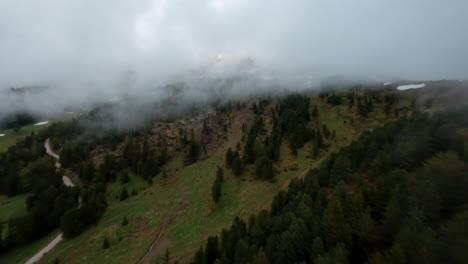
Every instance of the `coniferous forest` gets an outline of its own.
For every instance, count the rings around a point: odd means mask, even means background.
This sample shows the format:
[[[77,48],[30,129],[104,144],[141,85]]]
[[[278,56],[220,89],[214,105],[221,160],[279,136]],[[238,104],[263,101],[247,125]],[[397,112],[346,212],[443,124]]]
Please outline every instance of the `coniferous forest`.
[[[389,263],[466,263],[468,210],[468,176],[468,157],[463,148],[463,138],[456,131],[468,125],[468,108],[462,108],[435,114],[431,116],[417,112],[412,115],[384,125],[372,131],[363,133],[358,140],[334,154],[317,169],[311,170],[301,179],[295,179],[290,182],[288,189],[277,194],[271,204],[271,208],[245,219],[236,218],[230,227],[224,229],[217,235],[208,237],[206,244],[193,256],[193,263]],[[290,129],[297,128],[302,123],[295,121],[296,126],[285,126]],[[296,144],[293,140],[292,146],[293,152]]]
[[[109,207],[149,199],[164,209],[168,200],[159,200],[159,192],[184,179],[173,176],[179,171],[191,175],[194,168],[218,155],[220,163],[210,163],[211,174],[193,176],[206,177],[201,198],[209,207],[208,219],[228,206],[233,196],[233,186],[262,184],[273,187],[288,170],[294,176],[269,199],[267,209],[255,210],[253,215],[241,217],[234,214],[222,228],[212,229],[195,243],[197,247],[184,256],[171,253],[171,247],[165,249],[163,263],[175,263],[179,260],[197,263],[466,263],[468,209],[468,153],[466,149],[466,130],[468,126],[468,107],[456,107],[434,112],[424,111],[433,107],[425,102],[417,104],[415,99],[402,107],[400,100],[410,100],[393,91],[351,89],[343,91],[324,91],[317,94],[288,94],[213,105],[215,112],[202,118],[198,129],[176,120],[158,120],[162,127],[144,127],[137,131],[93,133],[85,126],[99,115],[99,110],[71,120],[55,123],[20,140],[0,155],[0,195],[12,198],[26,194],[26,212],[0,223],[0,255],[28,245],[59,229],[67,241],[90,232],[100,232],[100,224]],[[346,143],[338,144],[344,133],[335,126],[348,128],[380,119],[379,124],[363,130]],[[124,238],[116,238],[106,231],[93,250],[111,252]],[[130,214],[118,214],[118,229],[132,230],[140,219]],[[56,169],[55,160],[47,155],[44,145],[48,138],[59,155],[60,169]],[[173,214],[166,214],[153,231],[177,221]],[[303,173],[296,172],[295,165],[282,165],[286,160],[300,160],[302,167],[310,168]],[[65,173],[72,176],[75,187],[66,187],[61,180]],[[329,113],[337,108],[348,115],[330,118]],[[170,193],[169,201],[181,201],[177,193]],[[182,215],[188,207],[176,208],[176,215]],[[236,115],[240,116],[241,126],[233,126]],[[219,146],[226,146],[225,151],[218,151]],[[234,135],[230,144],[227,135]]]

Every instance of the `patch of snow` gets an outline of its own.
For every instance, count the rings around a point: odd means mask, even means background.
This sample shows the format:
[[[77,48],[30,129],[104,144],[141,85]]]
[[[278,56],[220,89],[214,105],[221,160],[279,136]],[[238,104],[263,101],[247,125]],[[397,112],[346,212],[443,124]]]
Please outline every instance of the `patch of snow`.
[[[62,179],[64,185],[68,187],[73,187],[74,185],[71,181],[69,177],[65,176],[63,176]]]
[[[41,122],[34,124],[34,126],[38,126],[45,125],[49,123],[49,121],[45,121]]]
[[[393,83],[394,82],[386,82],[382,85],[389,85]]]
[[[5,134],[0,134],[0,137],[5,136]]]
[[[415,89],[422,88],[426,86],[423,82],[422,84],[413,84],[405,85],[401,85],[397,87],[397,90],[402,90]]]

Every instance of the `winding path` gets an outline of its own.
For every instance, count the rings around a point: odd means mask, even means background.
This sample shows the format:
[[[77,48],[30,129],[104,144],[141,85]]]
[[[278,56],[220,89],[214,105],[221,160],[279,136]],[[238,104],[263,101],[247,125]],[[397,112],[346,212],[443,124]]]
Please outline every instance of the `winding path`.
[[[28,260],[25,264],[32,264],[36,263],[47,253],[54,248],[57,244],[63,240],[63,233],[61,233],[56,237],[47,245],[41,250]],[[50,146],[50,141],[51,140],[47,139],[44,144],[47,154],[51,156],[56,159],[56,161],[55,165],[58,171],[60,169],[59,156],[59,155],[53,152]],[[62,180],[64,185],[69,187],[73,187],[74,185],[70,179],[70,178],[66,176],[62,176]],[[81,204],[81,198],[79,204],[80,206]]]

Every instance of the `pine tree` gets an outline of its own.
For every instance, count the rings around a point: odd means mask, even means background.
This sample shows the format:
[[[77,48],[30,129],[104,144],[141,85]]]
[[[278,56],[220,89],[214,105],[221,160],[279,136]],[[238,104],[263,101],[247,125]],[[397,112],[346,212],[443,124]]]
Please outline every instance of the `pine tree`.
[[[334,196],[329,203],[326,209],[322,218],[323,236],[326,243],[329,247],[335,246],[337,242],[342,242],[347,243],[349,240],[349,232],[348,227],[346,223],[342,206],[339,200]]]
[[[232,164],[232,170],[234,175],[236,176],[240,176],[242,173],[242,165],[240,159],[236,156],[233,161]]]
[[[234,158],[234,154],[231,148],[228,148],[227,152],[226,153],[226,157],[225,159],[227,168],[228,167],[230,167],[232,163]]]
[[[322,240],[318,235],[313,241],[310,254],[311,259],[314,263],[316,261],[317,257],[325,253],[324,245],[323,244]]]
[[[128,221],[126,217],[125,215],[122,221],[121,225],[124,226],[128,225]]]
[[[121,172],[120,175],[119,179],[121,183],[128,183],[130,180],[128,173],[129,172],[125,170]]]
[[[205,248],[205,263],[208,264],[213,264],[218,257],[219,257],[218,246],[218,237],[216,236],[210,236],[207,241]]]
[[[315,157],[317,157],[319,153],[319,149],[320,150],[318,145],[318,141],[317,140],[313,140],[312,152],[312,156]]]
[[[194,259],[193,264],[205,264],[205,254],[202,247],[200,247],[198,251],[196,253],[194,257]]]
[[[220,166],[217,170],[217,180],[222,183],[224,180],[224,175],[223,170]]]
[[[255,173],[256,171],[256,176],[261,179],[270,179],[274,177],[273,165],[271,160],[270,160],[264,155],[263,154],[256,162],[256,168]]]
[[[268,258],[267,257],[263,249],[264,248],[260,248],[257,253],[254,259],[253,264],[269,264]]]
[[[126,187],[124,187],[121,192],[120,197],[120,201],[123,201],[127,199],[128,197],[128,193]]]
[[[221,195],[221,182],[217,179],[216,179],[213,184],[212,187],[211,192],[213,200],[216,204],[220,199]]]
[[[109,246],[109,241],[107,237],[105,237],[103,241],[102,248],[105,249],[109,248],[110,244]]]
[[[318,119],[318,111],[317,106],[314,106],[312,113],[312,116],[315,118],[313,119]]]
[[[170,264],[170,256],[169,249],[166,249],[165,253],[163,257],[163,264]]]
[[[340,155],[339,157],[334,160],[333,166],[330,172],[330,186],[333,186],[337,184],[340,180],[345,180],[343,181],[348,182],[350,179],[351,166],[349,158],[348,158],[344,155]]]

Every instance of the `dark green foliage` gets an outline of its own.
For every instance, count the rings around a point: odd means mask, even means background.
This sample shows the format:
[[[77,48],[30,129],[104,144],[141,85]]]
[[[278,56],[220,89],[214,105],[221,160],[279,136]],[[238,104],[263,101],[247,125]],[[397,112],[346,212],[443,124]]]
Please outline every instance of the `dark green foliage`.
[[[219,257],[218,244],[218,237],[216,236],[210,236],[207,241],[205,248],[205,263],[210,264],[214,263],[217,258]]]
[[[247,139],[244,147],[243,160],[246,164],[254,163],[256,159],[257,154],[255,147],[255,143],[258,137],[265,131],[264,128],[263,120],[261,118],[257,118],[256,120],[250,129],[247,135]]]
[[[65,237],[73,237],[79,234],[88,226],[97,222],[100,218],[104,212],[107,206],[104,193],[105,189],[102,185],[90,185],[87,189],[82,191],[81,198],[81,207],[69,209],[62,218],[60,225],[62,230]]]
[[[355,96],[353,91],[352,93],[350,93],[347,97],[349,101],[348,107],[349,109],[353,107],[355,103],[355,98],[354,100]]]
[[[196,253],[194,257],[194,259],[193,263],[196,264],[204,264],[205,262],[205,252],[204,252],[202,247],[200,247],[200,248]]]
[[[105,249],[109,248],[110,244],[108,239],[109,238],[105,237],[102,244],[102,248]]]
[[[214,182],[211,189],[211,194],[214,202],[216,203],[220,200],[221,194],[221,184],[222,182],[217,178]]]
[[[234,153],[231,148],[228,148],[227,152],[226,153],[225,162],[226,160],[226,166],[229,167],[230,167],[233,161],[234,157]]]
[[[285,135],[289,138],[291,150],[293,155],[297,155],[297,149],[301,148],[305,142],[307,142],[311,137],[311,131],[307,128],[307,124],[310,120],[309,109],[309,98],[296,94],[287,96],[279,105],[278,118],[277,130],[281,131],[280,135]],[[313,110],[313,115],[318,116],[318,111],[315,115]]]
[[[187,154],[185,160],[186,164],[190,164],[193,163],[197,161],[201,153],[201,146],[199,142],[193,139],[189,141],[188,145],[188,149]]]
[[[234,157],[234,158],[231,166],[233,174],[236,176],[240,176],[242,173],[243,169],[242,164],[239,157],[237,156]]]
[[[312,246],[310,252],[310,259],[314,261],[317,261],[317,258],[325,253],[324,245],[323,244],[322,240],[318,235],[313,241]]]
[[[312,117],[317,120],[318,119],[319,115],[318,111],[317,106],[314,106],[312,113]]]
[[[99,170],[99,175],[100,181],[105,182],[116,179],[117,171],[116,169],[117,167],[117,162],[115,156],[110,154],[106,154],[103,163],[100,165]]]
[[[264,248],[260,248],[255,257],[253,264],[268,264],[271,262],[269,262],[267,257],[263,249]]]
[[[264,155],[263,154],[256,162],[256,167],[255,172],[257,177],[261,179],[272,179],[274,176],[273,166],[273,162]]]
[[[120,173],[119,180],[122,183],[128,183],[130,180],[128,173],[128,171],[123,171]]]
[[[170,256],[169,249],[166,249],[165,253],[163,257],[163,264],[170,264]]]
[[[425,109],[429,109],[432,108],[433,103],[433,99],[429,98],[431,99],[427,99],[424,103],[424,105]]]
[[[334,106],[337,106],[342,104],[342,97],[338,95],[337,95],[334,93],[332,93],[332,94],[328,96],[326,101],[329,105],[330,104]]]
[[[6,115],[8,116],[3,116],[3,114],[0,120],[0,129],[20,128],[21,127],[35,122],[36,118],[30,114],[25,112],[18,112],[16,113]]]
[[[120,196],[119,197],[120,201],[123,201],[127,199],[129,195],[128,196],[128,192],[126,188],[127,187],[124,187],[121,192]]]
[[[339,181],[343,180],[347,182],[350,180],[351,166],[349,159],[345,156],[341,154],[334,162],[332,167],[330,171],[330,182],[331,186],[332,186],[336,185]]]
[[[62,218],[61,223],[61,229],[65,237],[73,237],[77,235],[84,229],[84,224],[79,220],[81,219],[80,210],[76,208],[75,208],[68,210]]]
[[[122,221],[121,225],[124,226],[128,225],[128,221],[126,216],[125,215]]]
[[[222,183],[224,180],[224,175],[223,170],[220,166],[217,170],[217,178],[216,180]]]
[[[39,238],[60,226],[65,237],[72,237],[80,233],[89,225],[94,223],[100,218],[106,207],[104,195],[106,181],[114,180],[120,168],[115,161],[115,157],[106,157],[102,167],[97,171],[89,155],[97,143],[104,146],[116,146],[123,138],[110,132],[106,136],[89,134],[85,135],[80,123],[83,119],[75,119],[67,122],[54,122],[49,126],[20,140],[6,152],[0,154],[0,193],[12,196],[21,193],[30,192],[26,204],[28,211],[27,215],[13,219],[0,225],[7,228],[8,232],[3,232],[4,240],[0,239],[1,248],[12,248]],[[60,173],[56,171],[53,158],[45,156],[44,140],[50,138],[52,148],[60,154],[61,167],[77,171],[85,188],[80,192],[78,187],[69,188],[63,185]],[[80,195],[81,197],[81,208],[77,208]]]
[[[325,209],[321,224],[323,233],[321,234],[325,239],[326,245],[331,248],[339,242],[349,243],[350,239],[350,232],[349,227],[346,223],[343,208],[340,202],[337,198],[333,198],[329,203],[326,209]]]
[[[276,195],[272,202],[270,212],[262,211],[245,222],[237,217],[229,228],[222,231],[216,254],[210,254],[210,260],[215,255],[224,263],[424,263],[465,263],[468,235],[464,232],[467,221],[465,211],[468,205],[466,167],[456,128],[468,127],[467,108],[430,117],[416,113],[411,116],[375,129],[371,132],[364,132],[358,140],[334,154],[318,168],[310,171],[303,179],[294,179],[290,183],[287,191],[283,190]],[[195,263],[205,263],[207,252],[201,248],[194,257]],[[258,156],[256,161],[259,165],[263,156]],[[204,247],[214,248],[212,241]],[[453,125],[446,129],[448,121]],[[364,181],[359,175],[367,175]]]

